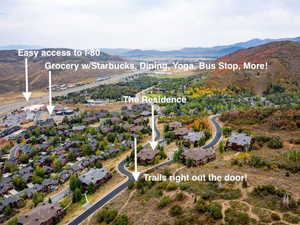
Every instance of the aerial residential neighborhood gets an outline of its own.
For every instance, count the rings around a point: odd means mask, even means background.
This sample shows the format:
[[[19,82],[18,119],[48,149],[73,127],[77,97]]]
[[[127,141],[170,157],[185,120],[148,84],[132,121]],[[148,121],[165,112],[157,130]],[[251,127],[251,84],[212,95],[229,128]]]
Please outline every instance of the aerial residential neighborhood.
[[[209,1],[183,0],[155,1],[113,0],[109,1],[81,0],[1,0],[0,11],[0,224],[7,225],[300,225],[300,90],[300,2],[295,0]]]

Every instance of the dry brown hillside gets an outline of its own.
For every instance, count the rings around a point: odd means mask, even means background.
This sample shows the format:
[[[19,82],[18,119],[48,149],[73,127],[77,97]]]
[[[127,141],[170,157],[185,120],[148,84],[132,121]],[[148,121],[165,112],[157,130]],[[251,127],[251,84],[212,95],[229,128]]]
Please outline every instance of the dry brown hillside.
[[[227,70],[220,71],[220,70],[213,71],[213,72],[206,82],[206,86],[211,87],[227,87],[230,85],[251,90],[257,94],[261,94],[272,84],[276,84],[286,88],[288,91],[295,91],[299,89],[300,83],[299,81],[300,77],[300,44],[296,42],[283,41],[281,42],[274,42],[267,44],[237,51],[218,59],[217,62],[221,61],[231,63],[236,63],[240,65],[244,62],[261,63],[268,62],[268,69],[259,71],[247,70],[248,71],[243,70],[234,72]]]
[[[55,57],[51,58],[47,57],[32,59],[34,58],[28,58],[29,66],[29,89],[39,89],[47,87],[48,83],[48,76],[46,71],[44,67],[45,62],[66,63],[89,63],[90,61],[103,62],[112,62],[123,61],[120,57],[116,56],[112,56],[102,52],[99,57]],[[9,50],[7,51],[0,51],[0,94],[10,92],[17,92],[24,91],[25,87],[24,62],[23,58],[17,56],[17,50]],[[110,75],[116,72],[111,70],[79,70],[76,72],[69,70],[70,71],[53,71],[53,84],[75,83],[78,82],[107,75]]]

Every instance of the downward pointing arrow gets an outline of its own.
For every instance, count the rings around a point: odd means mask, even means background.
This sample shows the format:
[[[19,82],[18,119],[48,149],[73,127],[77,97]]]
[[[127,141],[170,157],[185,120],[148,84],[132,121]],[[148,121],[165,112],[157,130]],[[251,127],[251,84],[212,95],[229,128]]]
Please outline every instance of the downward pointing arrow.
[[[134,163],[135,167],[134,165],[135,169],[133,173],[132,171],[133,178],[134,176],[135,181],[137,181],[141,173],[137,171],[137,140],[135,136],[134,141]]]
[[[28,60],[29,59],[25,58],[25,81],[26,87],[25,92],[22,93],[26,100],[27,101],[29,101],[30,98],[32,93],[28,91]]]
[[[55,107],[55,106],[52,105],[52,84],[51,75],[51,71],[49,71],[49,105],[47,107],[48,111],[50,115],[52,114]]]
[[[149,142],[153,150],[155,150],[155,149],[158,144],[157,140],[156,142],[155,139],[155,135],[156,137],[155,132],[155,124],[154,111],[154,107],[153,103],[151,107],[152,113],[151,123],[152,125],[152,141]]]

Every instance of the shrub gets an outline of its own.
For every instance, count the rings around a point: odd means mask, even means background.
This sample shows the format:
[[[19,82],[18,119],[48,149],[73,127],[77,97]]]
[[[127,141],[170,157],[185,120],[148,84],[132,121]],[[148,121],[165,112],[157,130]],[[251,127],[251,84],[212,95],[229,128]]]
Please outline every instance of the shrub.
[[[88,194],[93,194],[95,191],[95,185],[92,183],[91,182],[88,186],[87,190]]]
[[[222,132],[225,137],[229,137],[231,135],[232,129],[232,128],[224,126],[222,129]]]
[[[169,183],[166,188],[166,191],[172,191],[177,189],[178,187],[176,183]]]
[[[168,184],[168,182],[161,182],[157,184],[156,187],[157,189],[164,190],[167,188]]]
[[[14,217],[8,221],[7,225],[17,225],[18,223],[18,218],[16,217]]]
[[[175,199],[177,201],[182,201],[185,197],[184,193],[180,192],[176,194]]]
[[[279,215],[275,213],[271,213],[271,219],[274,221],[279,221],[281,219]]]
[[[163,196],[165,197],[162,197],[158,203],[158,208],[164,208],[165,207],[173,201],[167,196]]]
[[[250,161],[249,159],[248,165],[256,168],[264,167],[269,165],[269,163],[260,157],[258,156],[251,156]]]
[[[225,211],[225,222],[229,225],[246,225],[250,224],[250,216],[249,218],[248,214],[235,210],[231,208],[230,208]]]
[[[211,203],[210,203],[208,207],[208,211],[211,217],[216,220],[219,219],[223,218],[222,217],[222,207],[219,203],[215,202]]]
[[[112,225],[129,225],[129,220],[127,215],[119,215],[121,216],[117,216],[116,218],[112,223]]]
[[[283,220],[293,224],[299,224],[300,220],[299,218],[290,214],[286,213],[284,214],[283,215]]]
[[[272,137],[270,141],[268,142],[267,146],[272,149],[279,149],[283,147],[283,143],[281,139],[279,138],[281,137]]]
[[[134,182],[130,182],[128,185],[128,189],[133,189],[135,185],[135,183]]]
[[[171,207],[169,211],[170,215],[174,217],[175,216],[180,216],[183,212],[183,211],[182,207],[178,205],[175,205]]]
[[[101,223],[104,222],[108,224],[112,222],[116,217],[118,213],[118,211],[114,209],[111,209],[105,208],[101,210],[97,213],[96,218],[97,218],[97,222]]]
[[[199,199],[198,199],[196,203],[195,208],[199,213],[203,213],[207,212],[208,208],[208,206],[206,202],[206,201],[201,198]]]
[[[296,138],[298,139],[291,139],[288,141],[292,144],[298,144],[296,145],[300,144],[300,138]]]

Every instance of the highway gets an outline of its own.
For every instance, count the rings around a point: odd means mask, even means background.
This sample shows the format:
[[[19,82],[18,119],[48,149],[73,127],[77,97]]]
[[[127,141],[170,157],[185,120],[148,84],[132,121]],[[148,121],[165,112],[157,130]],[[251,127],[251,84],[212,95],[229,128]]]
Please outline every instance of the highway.
[[[80,215],[73,220],[67,225],[78,225],[81,223],[91,215],[115,197],[121,192],[126,189],[129,183],[135,181],[133,176],[131,172],[129,172],[126,168],[126,161],[124,160],[119,163],[118,168],[119,172],[127,177],[127,180],[119,186],[106,195],[104,197],[94,204]],[[221,126],[217,121],[218,115],[216,115],[210,118],[211,122],[215,128],[215,133],[213,138],[211,142],[202,147],[206,149],[212,147],[218,143],[222,136],[222,133]],[[148,172],[152,171],[163,166],[170,164],[173,160],[170,160],[159,164],[147,171]],[[156,127],[156,132],[158,131],[156,135],[156,140],[158,140],[160,135],[158,130]]]
[[[116,74],[111,76],[109,79],[100,81],[95,81],[84,85],[78,86],[61,91],[57,92],[52,92],[52,97],[62,96],[66,96],[70,93],[77,92],[94,87],[96,87],[100,85],[117,83],[119,82],[123,79],[127,77],[131,77],[133,75],[129,74]],[[10,112],[21,108],[24,107],[37,104],[43,104],[48,103],[48,99],[49,99],[48,95],[47,95],[39,97],[35,97],[35,98],[31,97],[29,101],[27,103],[25,99],[19,102],[13,103],[6,105],[0,106],[0,115],[6,114]],[[20,96],[22,95],[20,92]]]

